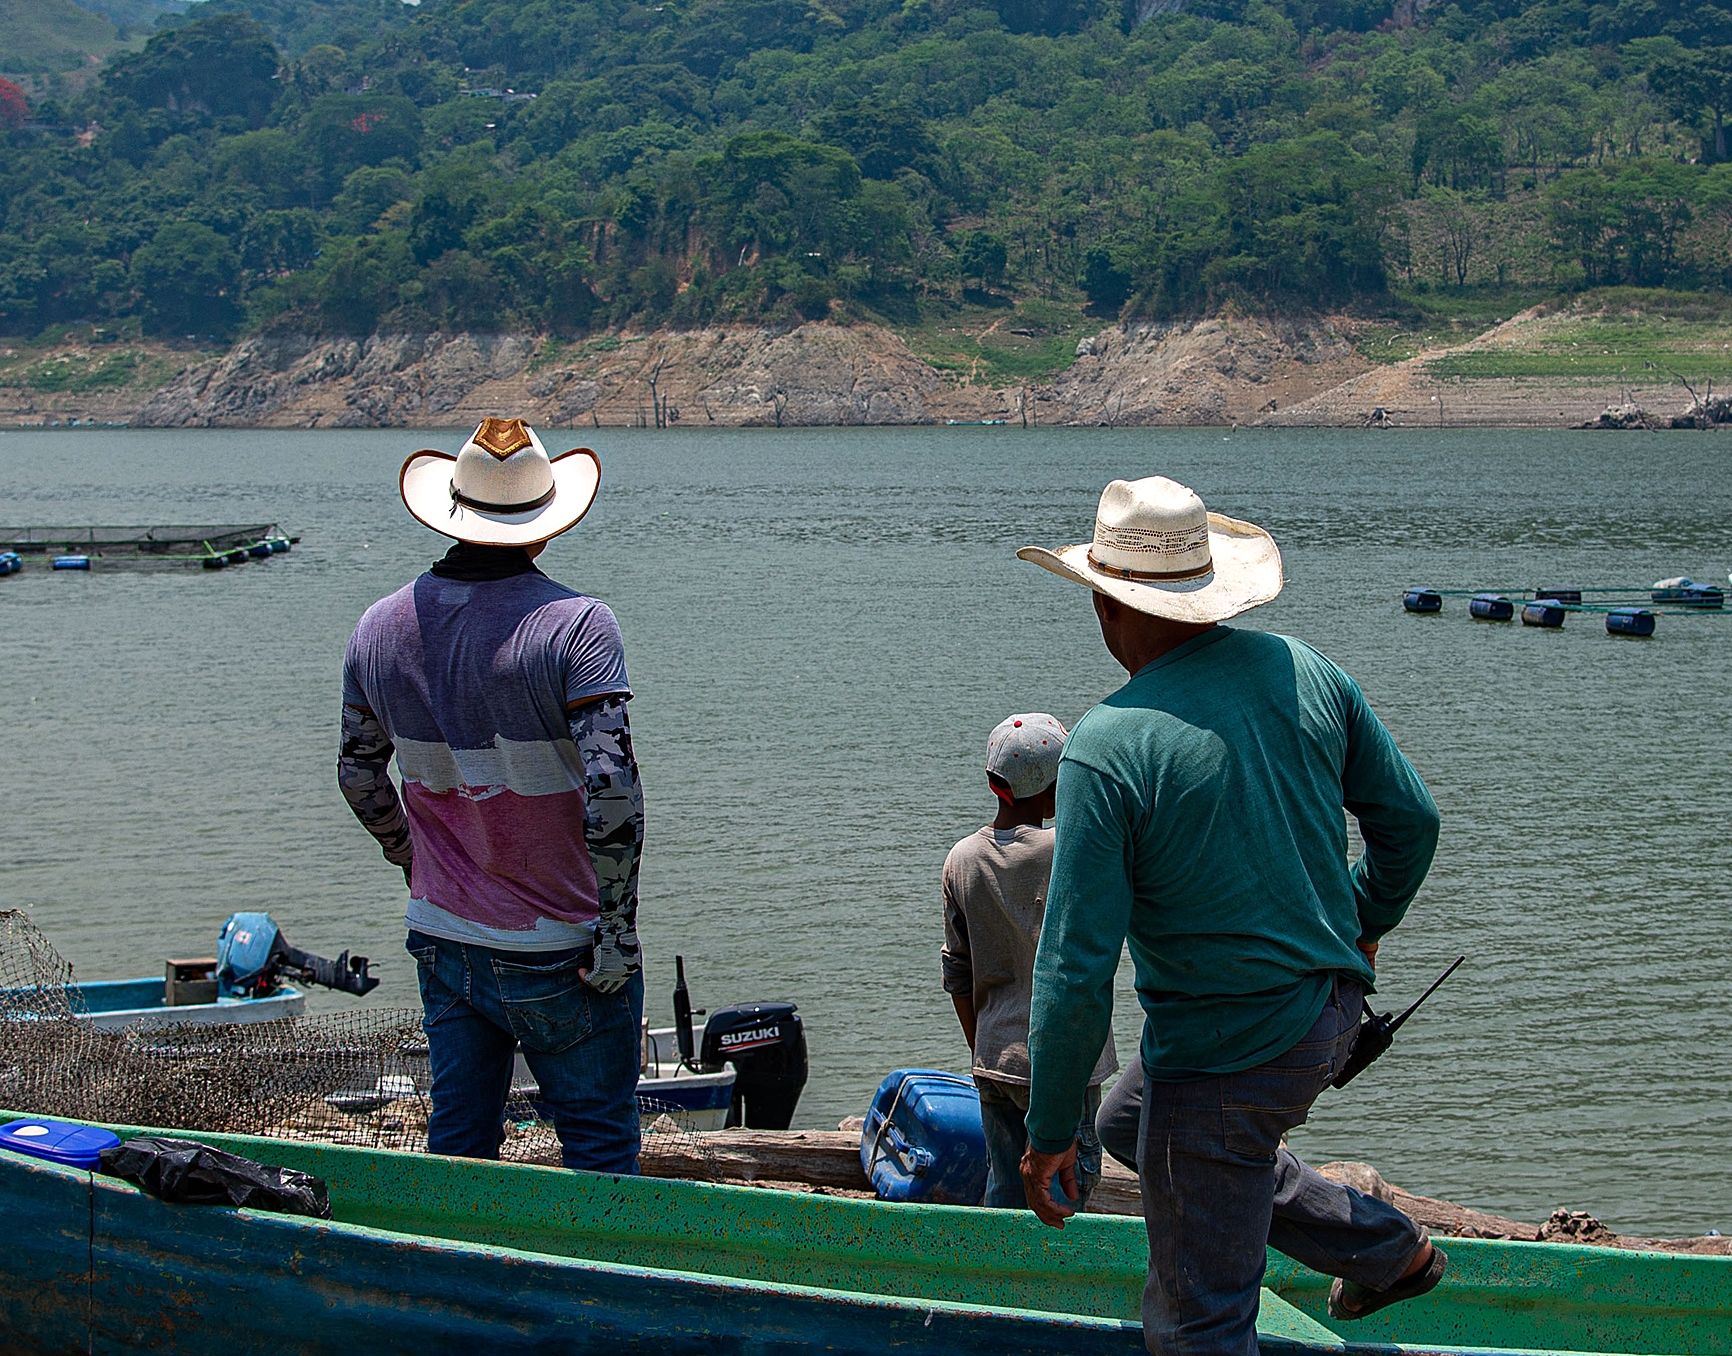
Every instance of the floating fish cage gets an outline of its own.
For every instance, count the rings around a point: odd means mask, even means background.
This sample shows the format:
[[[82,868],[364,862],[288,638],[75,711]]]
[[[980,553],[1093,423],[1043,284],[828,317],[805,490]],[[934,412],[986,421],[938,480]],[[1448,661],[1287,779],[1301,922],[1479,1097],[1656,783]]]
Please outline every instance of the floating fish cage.
[[[90,570],[97,561],[104,567],[120,563],[198,564],[207,569],[221,569],[288,552],[301,538],[285,534],[276,523],[199,525],[58,527],[0,527],[0,577],[20,572],[28,559],[41,559],[55,570]]]
[[[1730,615],[1725,606],[1725,588],[1700,583],[1687,576],[1677,576],[1648,585],[1592,588],[1562,587],[1513,588],[1500,590],[1409,587],[1400,595],[1404,611],[1411,614],[1434,614],[1443,611],[1446,598],[1466,598],[1469,616],[1478,621],[1511,621],[1519,613],[1523,627],[1560,630],[1571,612],[1603,615],[1606,632],[1613,636],[1652,637],[1659,615]]]

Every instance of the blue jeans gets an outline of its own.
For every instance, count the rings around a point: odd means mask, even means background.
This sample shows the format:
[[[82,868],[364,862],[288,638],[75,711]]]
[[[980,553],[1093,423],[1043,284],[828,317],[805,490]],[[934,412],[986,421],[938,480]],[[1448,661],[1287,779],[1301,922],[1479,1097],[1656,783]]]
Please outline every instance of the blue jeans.
[[[1178,1084],[1145,1080],[1138,1060],[1113,1089],[1098,1123],[1109,1151],[1120,1157],[1126,1123],[1141,1101],[1137,1155],[1151,1263],[1143,1300],[1144,1344],[1156,1356],[1257,1356],[1256,1316],[1268,1245],[1321,1272],[1382,1290],[1397,1280],[1426,1238],[1422,1230],[1393,1206],[1321,1177],[1280,1144],[1283,1134],[1306,1121],[1311,1104],[1346,1061],[1357,1035],[1363,990],[1355,982],[1340,980],[1312,1029],[1291,1049],[1260,1067]]]
[[[409,932],[406,947],[416,959],[433,1082],[428,1152],[497,1160],[516,1051],[520,1043],[560,1139],[565,1168],[635,1175],[640,1142],[636,1087],[639,1074],[642,981],[640,973],[617,995],[600,994],[579,979],[578,969],[593,964],[591,948],[544,953],[513,953]]]
[[[1028,1090],[1025,1085],[1009,1084],[978,1076],[974,1079],[980,1094],[980,1105],[990,1168],[982,1205],[995,1208],[1026,1209],[1028,1205],[1019,1166],[1028,1143],[1026,1129]],[[1079,1197],[1074,1203],[1080,1210],[1100,1177],[1101,1147],[1095,1132],[1095,1120],[1101,1100],[1099,1084],[1088,1087],[1082,1117],[1077,1126],[1078,1153],[1077,1170]]]

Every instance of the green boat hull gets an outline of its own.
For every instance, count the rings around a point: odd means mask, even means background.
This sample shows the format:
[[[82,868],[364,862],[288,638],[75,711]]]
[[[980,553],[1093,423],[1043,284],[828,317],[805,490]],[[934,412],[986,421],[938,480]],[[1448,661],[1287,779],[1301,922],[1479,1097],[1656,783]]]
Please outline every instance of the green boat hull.
[[[336,1220],[325,1222],[246,1211],[166,1205],[118,1181],[0,1151],[0,1210],[12,1235],[0,1271],[0,1326],[9,1352],[173,1350],[194,1353],[271,1348],[284,1351],[449,1352],[879,1353],[896,1351],[1003,1356],[1142,1352],[1138,1307],[1147,1251],[1140,1220],[1087,1215],[1054,1232],[1024,1213],[899,1205],[780,1192],[199,1133],[200,1141],[326,1178]],[[1325,1318],[1326,1279],[1272,1253],[1258,1332],[1269,1356],[1314,1352],[1553,1351],[1732,1356],[1732,1258],[1620,1252],[1560,1245],[1450,1240],[1451,1273],[1434,1294],[1349,1326]]]

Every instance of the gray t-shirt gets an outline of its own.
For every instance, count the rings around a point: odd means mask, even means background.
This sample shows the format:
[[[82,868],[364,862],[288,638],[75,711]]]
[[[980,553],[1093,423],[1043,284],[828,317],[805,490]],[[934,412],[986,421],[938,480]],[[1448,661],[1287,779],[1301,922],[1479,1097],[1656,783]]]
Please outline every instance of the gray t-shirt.
[[[1027,826],[1004,830],[987,826],[954,845],[943,866],[944,942],[941,955],[945,991],[972,996],[977,1019],[973,1073],[999,1082],[1026,1086],[1030,1077],[1028,1042],[1032,980],[1053,857],[1054,830]],[[1110,1033],[1089,1081],[1099,1083],[1119,1068]]]

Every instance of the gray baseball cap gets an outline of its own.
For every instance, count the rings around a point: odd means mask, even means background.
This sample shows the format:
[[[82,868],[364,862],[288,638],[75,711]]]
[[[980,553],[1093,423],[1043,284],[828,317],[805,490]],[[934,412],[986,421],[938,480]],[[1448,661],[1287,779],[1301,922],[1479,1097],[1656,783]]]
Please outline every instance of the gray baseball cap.
[[[986,770],[1004,781],[1016,799],[1026,799],[1041,794],[1056,781],[1061,752],[1069,732],[1056,718],[1046,713],[1029,713],[1008,717],[996,726],[989,737]]]

